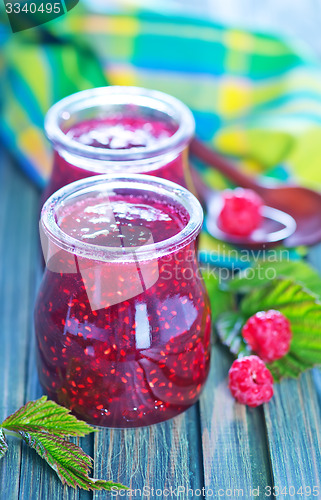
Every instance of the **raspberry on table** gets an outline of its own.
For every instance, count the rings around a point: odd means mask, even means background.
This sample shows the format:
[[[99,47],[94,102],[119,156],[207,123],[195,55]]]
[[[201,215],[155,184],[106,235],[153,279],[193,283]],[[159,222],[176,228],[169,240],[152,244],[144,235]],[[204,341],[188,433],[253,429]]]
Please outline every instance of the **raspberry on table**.
[[[251,407],[256,407],[269,401],[273,395],[273,378],[271,373],[267,368],[262,360],[258,356],[252,355],[235,360],[232,365],[229,371],[229,388],[234,398],[240,403],[245,404]]]
[[[253,231],[259,227],[262,222],[262,216],[261,211],[263,204],[262,198],[256,193],[249,189],[237,188],[233,190],[228,189],[222,192],[221,196],[222,202],[222,208],[218,217],[218,224],[221,230],[229,234],[236,236],[249,236]]]
[[[292,337],[292,334],[289,320],[280,312],[275,310],[269,310],[267,311],[261,311],[250,317],[243,327],[242,334],[252,350],[265,362],[271,362],[281,358],[289,351]]]

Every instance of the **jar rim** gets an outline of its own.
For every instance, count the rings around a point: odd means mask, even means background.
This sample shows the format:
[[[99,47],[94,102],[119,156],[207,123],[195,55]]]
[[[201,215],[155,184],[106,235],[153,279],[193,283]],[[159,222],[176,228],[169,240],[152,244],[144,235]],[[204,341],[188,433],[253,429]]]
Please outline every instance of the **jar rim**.
[[[196,239],[201,230],[203,222],[203,210],[197,198],[186,189],[173,182],[163,179],[142,174],[134,174],[120,175],[106,174],[94,176],[76,181],[65,186],[54,193],[45,203],[41,212],[41,228],[49,239],[58,247],[72,254],[92,260],[107,262],[112,262],[116,261],[124,263],[151,260],[176,252],[183,248]],[[189,216],[187,224],[177,233],[173,236],[164,240],[138,247],[132,247],[130,252],[124,253],[123,247],[108,247],[85,242],[68,235],[60,228],[56,215],[58,208],[74,197],[97,192],[111,194],[117,188],[139,189],[141,191],[150,192],[159,196],[166,196],[186,210]]]
[[[182,151],[195,133],[195,123],[193,115],[189,108],[179,100],[172,96],[160,91],[131,86],[105,86],[86,90],[75,93],[62,99],[52,106],[46,114],[45,123],[45,130],[47,137],[55,147],[59,148],[78,156],[95,160],[110,161],[120,161],[142,160],[154,157],[159,157],[173,151]],[[166,114],[177,122],[178,128],[175,133],[158,144],[154,144],[148,147],[125,149],[108,149],[85,145],[67,136],[61,129],[60,124],[61,120],[66,119],[74,113],[93,107],[100,107],[116,104],[134,104],[138,106],[150,107]]]

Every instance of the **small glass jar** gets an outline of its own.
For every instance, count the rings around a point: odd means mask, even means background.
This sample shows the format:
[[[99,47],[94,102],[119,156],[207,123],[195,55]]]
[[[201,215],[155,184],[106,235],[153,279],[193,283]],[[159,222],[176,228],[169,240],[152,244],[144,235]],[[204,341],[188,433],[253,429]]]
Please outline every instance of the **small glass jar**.
[[[75,415],[95,425],[119,428],[145,426],[166,420],[182,412],[196,402],[205,383],[209,371],[211,323],[209,302],[198,265],[195,241],[201,229],[203,217],[202,209],[197,199],[185,189],[169,181],[138,174],[123,176],[95,176],[69,184],[50,197],[43,207],[40,226],[46,266],[35,308],[35,322],[39,379],[49,397],[71,409]]]
[[[162,92],[135,87],[117,86],[111,86],[79,92],[63,99],[54,105],[47,114],[45,122],[46,133],[54,148],[54,162],[52,174],[48,185],[44,192],[43,201],[58,189],[69,183],[92,175],[112,173],[144,173],[171,180],[194,192],[188,165],[188,145],[195,131],[195,124],[191,111],[179,100]]]

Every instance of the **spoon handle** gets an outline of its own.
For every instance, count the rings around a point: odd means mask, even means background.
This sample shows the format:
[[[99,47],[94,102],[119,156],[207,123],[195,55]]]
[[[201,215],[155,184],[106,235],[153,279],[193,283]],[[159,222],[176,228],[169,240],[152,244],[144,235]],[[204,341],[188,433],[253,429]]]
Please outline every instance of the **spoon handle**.
[[[202,180],[201,176],[195,168],[191,165],[190,171],[193,183],[199,200],[205,211],[207,211],[207,206],[211,201],[217,194],[214,189],[206,185],[206,183]]]
[[[211,167],[216,169],[238,186],[256,191],[260,190],[258,183],[249,176],[243,173],[228,160],[214,151],[196,138],[194,138],[190,145],[190,153]]]

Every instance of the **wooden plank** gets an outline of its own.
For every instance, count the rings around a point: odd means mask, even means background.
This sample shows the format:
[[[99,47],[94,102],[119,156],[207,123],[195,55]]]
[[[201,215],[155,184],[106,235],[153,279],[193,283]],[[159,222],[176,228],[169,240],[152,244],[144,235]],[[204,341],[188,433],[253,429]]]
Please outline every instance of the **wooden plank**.
[[[317,486],[321,490],[321,419],[320,404],[321,400],[320,393],[321,387],[319,370],[313,370],[302,375],[299,380],[285,380],[275,386],[275,395],[272,401],[264,407],[274,480],[274,484],[276,488],[277,498],[287,498],[282,492],[286,493],[286,488],[293,486],[292,490],[298,491],[302,485],[303,488]],[[311,249],[308,260],[321,272],[321,244]]]
[[[316,393],[318,400],[320,410],[321,408],[321,369],[314,369],[312,372],[313,380],[315,385]]]
[[[275,386],[275,396],[268,405],[264,407],[274,479],[276,498],[289,498],[289,487],[293,486],[292,491],[298,492],[302,485],[303,493],[306,487],[316,486],[321,490],[321,435],[320,430],[321,418],[312,373],[308,372],[302,375],[298,381],[288,379]],[[294,498],[300,498],[299,494]]]
[[[30,312],[33,306],[30,294],[30,288],[32,272],[31,256],[33,251],[33,243],[30,237],[32,233],[32,222],[31,215],[35,201],[35,189],[27,183],[23,174],[14,170],[6,157],[2,157],[0,188],[0,244],[1,248],[0,271],[0,336],[1,340],[0,359],[1,374],[0,395],[0,418],[3,419],[23,404],[25,396],[26,363],[29,346],[29,339],[30,333],[29,324]],[[21,442],[12,440],[10,450],[7,455],[0,463],[0,499],[18,498],[20,464],[21,466]]]
[[[224,498],[242,496],[249,499],[251,488],[263,488],[271,483],[270,467],[269,466],[264,421],[261,409],[250,409],[236,403],[230,393],[227,383],[227,375],[233,359],[221,345],[217,344],[213,347],[212,356],[212,366],[206,387],[200,401],[202,438],[203,445],[205,485],[207,492],[207,498],[220,495]]]
[[[132,492],[132,498],[140,500],[149,498],[147,488],[154,489],[154,497],[156,497],[156,489],[163,490],[171,487],[175,490],[179,487],[186,489],[177,491],[177,498],[193,498],[186,493],[188,488],[195,490],[203,487],[202,469],[200,445],[200,438],[198,426],[198,409],[195,405],[186,412],[171,420],[163,423],[145,428],[124,430],[104,430],[95,435],[95,477],[108,478],[126,485],[137,492]],[[98,500],[107,498],[104,493],[94,493],[94,500]],[[176,498],[174,493],[168,498]],[[118,495],[113,498],[124,498]],[[166,496],[157,496],[162,499]]]
[[[80,490],[64,487],[57,477],[56,473],[32,450],[23,444],[20,481],[19,498],[23,500],[27,498],[44,499],[49,499],[80,500]],[[39,398],[43,393],[42,389],[39,383],[36,369],[35,350],[35,341],[33,327],[30,342],[28,376],[26,380],[26,400],[33,400]],[[83,492],[86,496],[81,498],[83,500],[92,499],[92,493]],[[87,443],[85,440],[81,440],[81,446]],[[80,443],[79,439],[74,442]]]
[[[317,270],[318,268],[321,273],[321,244],[319,244],[312,248],[310,252],[309,253],[309,261]],[[321,412],[321,369],[314,369],[312,372],[313,381],[315,386],[316,393],[320,410]],[[321,10],[321,5],[319,5],[319,9]]]

